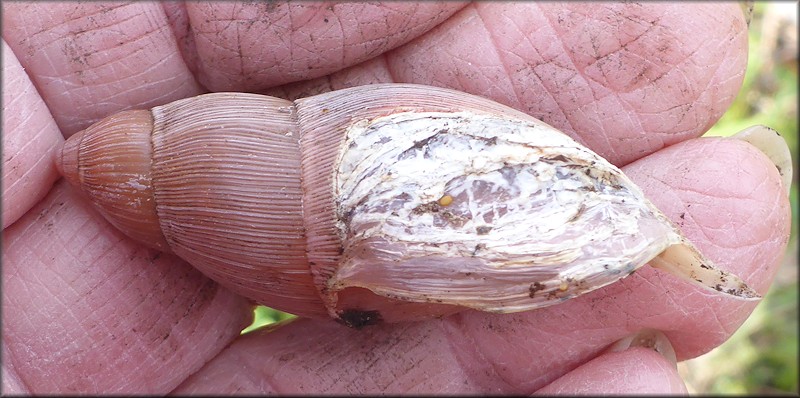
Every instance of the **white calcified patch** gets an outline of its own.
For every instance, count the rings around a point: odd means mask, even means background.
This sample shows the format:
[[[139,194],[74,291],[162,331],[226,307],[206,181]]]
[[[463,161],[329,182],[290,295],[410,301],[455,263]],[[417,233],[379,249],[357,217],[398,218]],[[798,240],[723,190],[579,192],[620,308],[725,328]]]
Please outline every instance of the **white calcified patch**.
[[[355,123],[348,131],[335,176],[338,227],[344,247],[343,260],[329,286],[335,290],[352,286],[363,287],[383,295],[404,300],[454,304],[491,311],[510,312],[542,307],[598,288],[623,278],[673,245],[689,245],[675,228],[643,195],[641,191],[617,168],[562,133],[545,124],[471,113],[407,112]],[[686,277],[701,266],[714,271],[717,281],[695,273],[691,279],[719,291],[738,289],[741,297],[743,282],[714,268],[690,246],[680,254],[699,257],[667,269]]]

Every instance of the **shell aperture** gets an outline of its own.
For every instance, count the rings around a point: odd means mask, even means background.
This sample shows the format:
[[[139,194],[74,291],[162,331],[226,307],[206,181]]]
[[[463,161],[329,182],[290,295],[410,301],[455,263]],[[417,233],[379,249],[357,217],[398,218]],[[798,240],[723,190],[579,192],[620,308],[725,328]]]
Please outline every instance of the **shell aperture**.
[[[547,306],[615,282],[666,252],[654,265],[711,289],[743,298],[759,297],[738,278],[714,267],[681,234],[677,227],[646,199],[640,189],[614,165],[545,123],[470,112],[404,112],[357,122],[348,129],[334,173],[337,227],[344,251],[337,271],[329,281],[329,289],[361,287],[391,298],[410,301],[452,304],[494,312],[515,312]]]

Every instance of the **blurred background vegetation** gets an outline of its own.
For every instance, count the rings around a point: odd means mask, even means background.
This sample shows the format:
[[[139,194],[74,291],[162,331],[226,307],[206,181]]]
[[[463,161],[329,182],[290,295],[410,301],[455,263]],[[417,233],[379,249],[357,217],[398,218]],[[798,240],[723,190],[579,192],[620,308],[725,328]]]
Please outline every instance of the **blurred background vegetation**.
[[[700,357],[680,363],[678,368],[691,394],[798,394],[798,248],[798,171],[796,165],[791,190],[792,218],[792,234],[786,255],[770,291],[742,327],[723,345]],[[766,125],[778,131],[789,144],[795,164],[798,157],[798,93],[797,2],[755,3],[750,25],[750,43],[748,67],[740,93],[729,110],[705,136],[728,136],[754,124]],[[255,321],[241,333],[246,333],[265,325],[293,318],[290,314],[260,306],[255,309]]]

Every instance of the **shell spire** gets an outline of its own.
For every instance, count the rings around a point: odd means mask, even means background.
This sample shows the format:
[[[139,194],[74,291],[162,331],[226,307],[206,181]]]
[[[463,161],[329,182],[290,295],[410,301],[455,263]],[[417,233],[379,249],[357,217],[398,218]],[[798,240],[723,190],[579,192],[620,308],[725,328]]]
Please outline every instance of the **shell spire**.
[[[150,137],[153,126],[153,120],[150,111],[133,110],[120,112],[113,117],[104,119],[69,138],[63,146],[61,160],[57,166],[67,181],[81,189],[104,217],[116,227],[132,238],[159,250],[169,252],[170,248],[160,230],[154,197],[151,169],[152,149]]]

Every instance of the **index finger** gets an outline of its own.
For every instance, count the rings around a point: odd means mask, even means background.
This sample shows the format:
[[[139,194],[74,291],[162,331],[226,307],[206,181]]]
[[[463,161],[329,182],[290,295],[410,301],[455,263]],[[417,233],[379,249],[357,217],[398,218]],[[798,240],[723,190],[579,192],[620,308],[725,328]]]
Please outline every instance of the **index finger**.
[[[656,3],[631,4],[601,3],[476,2],[461,10],[445,22],[416,40],[375,60],[324,78],[271,91],[293,97],[374,82],[401,82],[427,84],[456,89],[489,98],[527,113],[563,131],[618,166],[624,165],[667,146],[702,135],[728,108],[741,86],[747,62],[747,27],[742,11],[736,3],[674,4]]]

